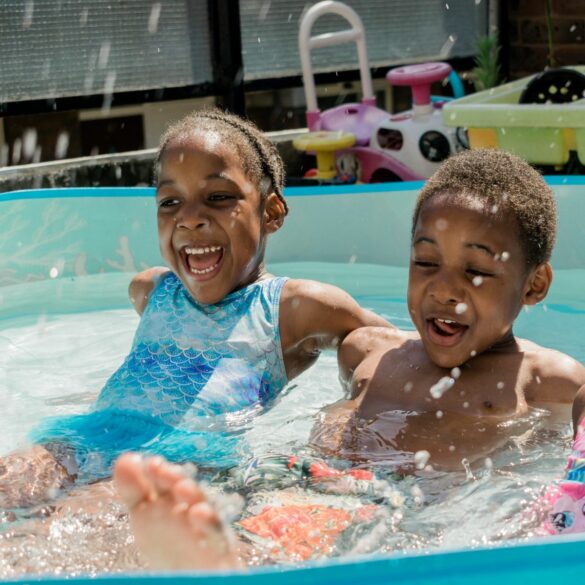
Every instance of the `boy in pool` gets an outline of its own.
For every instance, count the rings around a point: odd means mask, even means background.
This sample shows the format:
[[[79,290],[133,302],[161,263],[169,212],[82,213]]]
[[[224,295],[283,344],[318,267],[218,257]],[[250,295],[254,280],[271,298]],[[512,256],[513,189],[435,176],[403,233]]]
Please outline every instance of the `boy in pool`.
[[[350,398],[327,410],[312,440],[329,454],[376,464],[376,460],[400,469],[459,469],[464,458],[472,463],[489,454],[518,431],[508,423],[531,425],[528,415],[531,407],[568,410],[579,388],[585,383],[585,368],[571,357],[514,336],[513,324],[521,309],[544,300],[552,281],[550,258],[556,234],[556,211],[553,194],[540,175],[520,158],[494,150],[467,151],[449,159],[422,188],[413,214],[411,259],[408,288],[408,308],[417,332],[365,327],[347,335],[337,351],[343,380]],[[210,568],[242,565],[241,555],[200,486],[175,467],[158,458],[145,461],[130,453],[118,460],[113,477],[128,508],[137,543],[155,568]]]
[[[333,286],[311,281],[272,277],[264,268],[264,255],[268,236],[282,227],[288,208],[283,196],[284,168],[275,146],[252,123],[217,110],[195,112],[166,130],[157,157],[157,186],[156,197],[160,250],[168,267],[150,269],[134,277],[129,289],[130,299],[142,317],[129,355],[104,386],[90,414],[52,419],[35,432],[34,453],[6,456],[0,464],[0,506],[7,508],[25,506],[49,496],[85,469],[90,476],[108,476],[112,460],[123,451],[134,449],[162,455],[176,461],[192,460],[203,466],[229,466],[240,456],[230,414],[236,423],[271,405],[287,382],[312,365],[324,348],[335,348],[353,329],[368,325],[389,326],[384,319],[360,307],[348,294]],[[73,455],[67,445],[76,447]]]

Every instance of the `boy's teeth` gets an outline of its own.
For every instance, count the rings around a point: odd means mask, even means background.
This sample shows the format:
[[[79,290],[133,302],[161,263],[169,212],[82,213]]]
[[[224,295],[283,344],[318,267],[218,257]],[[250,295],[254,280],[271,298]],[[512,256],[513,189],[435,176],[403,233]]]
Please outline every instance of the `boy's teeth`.
[[[455,321],[446,319],[441,319],[437,318],[436,320],[440,322],[448,324],[452,324],[456,323]]]

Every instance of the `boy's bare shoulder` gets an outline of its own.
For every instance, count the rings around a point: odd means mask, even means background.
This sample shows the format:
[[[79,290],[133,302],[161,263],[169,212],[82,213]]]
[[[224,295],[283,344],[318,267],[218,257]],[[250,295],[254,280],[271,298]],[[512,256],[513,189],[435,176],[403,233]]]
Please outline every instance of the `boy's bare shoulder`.
[[[158,280],[161,276],[170,270],[165,267],[153,267],[136,274],[132,279],[129,285],[128,292],[130,300],[138,313],[142,315],[147,303],[149,295]]]
[[[409,332],[394,328],[378,327],[362,327],[348,334],[343,341],[338,350],[338,360],[342,370],[350,372],[369,355],[378,355],[392,349],[400,347],[407,341],[417,337],[414,332]]]
[[[524,354],[529,375],[532,381],[526,391],[526,397],[529,402],[543,402],[572,403],[577,390],[585,384],[585,366],[572,357],[557,350],[543,347],[535,343],[525,340],[519,340],[520,346]]]

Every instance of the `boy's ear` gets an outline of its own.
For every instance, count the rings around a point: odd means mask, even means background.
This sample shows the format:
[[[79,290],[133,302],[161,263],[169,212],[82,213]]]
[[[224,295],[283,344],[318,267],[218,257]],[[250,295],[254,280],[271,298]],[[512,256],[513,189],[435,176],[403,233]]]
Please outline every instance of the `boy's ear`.
[[[286,213],[285,212],[284,204],[277,194],[273,192],[267,195],[264,206],[264,211],[263,215],[265,228],[268,233],[275,233],[283,224]]]
[[[539,265],[531,271],[526,284],[523,301],[527,305],[534,305],[543,300],[546,296],[552,282],[552,269],[550,263],[546,262]]]

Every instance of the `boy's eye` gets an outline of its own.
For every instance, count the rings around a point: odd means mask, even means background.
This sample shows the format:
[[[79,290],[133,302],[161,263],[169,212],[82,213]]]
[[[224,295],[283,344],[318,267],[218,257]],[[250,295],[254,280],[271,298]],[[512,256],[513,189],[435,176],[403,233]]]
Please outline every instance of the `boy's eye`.
[[[414,260],[414,262],[415,266],[423,268],[428,268],[437,267],[438,263],[430,261],[416,260]]]
[[[469,268],[465,271],[472,276],[480,276],[484,278],[495,276],[491,273],[487,272],[473,268]]]

